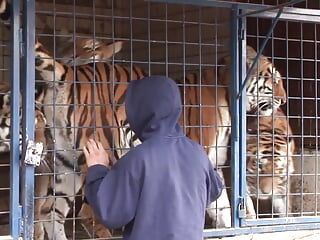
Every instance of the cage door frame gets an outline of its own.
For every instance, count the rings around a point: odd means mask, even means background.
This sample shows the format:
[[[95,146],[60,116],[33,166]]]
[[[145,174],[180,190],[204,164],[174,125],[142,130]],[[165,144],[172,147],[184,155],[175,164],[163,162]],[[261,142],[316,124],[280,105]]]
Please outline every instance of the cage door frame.
[[[9,225],[10,235],[12,239],[16,239],[20,236],[21,228],[20,222],[22,213],[20,202],[20,140],[19,142],[20,134],[19,130],[20,128],[19,104],[20,92],[20,0],[13,0],[11,6],[11,17],[10,21],[11,31],[11,58],[10,63],[11,67],[10,76],[10,110],[11,108],[10,129],[10,177],[10,216]]]
[[[23,33],[22,40],[23,38],[22,53],[23,52],[21,69],[22,69],[21,87],[22,107],[22,152],[25,153],[28,140],[34,140],[35,124],[35,56],[34,52],[35,40],[35,0],[23,0],[23,18],[22,27]],[[23,222],[21,232],[24,239],[28,240],[34,238],[34,181],[35,165],[25,163],[22,153],[21,166],[21,194],[22,216]]]
[[[320,216],[300,216],[277,218],[271,218],[249,219],[246,218],[245,214],[242,216],[240,208],[238,208],[238,215],[240,219],[240,226],[244,228],[246,227],[255,228],[265,228],[266,233],[268,228],[273,229],[270,231],[280,231],[276,229],[289,230],[296,230],[315,229],[319,228],[320,222]],[[240,35],[238,40],[241,44],[240,52],[245,53],[247,44],[246,37],[246,19],[250,17],[254,17],[258,19],[265,19],[284,20],[290,22],[296,21],[295,22],[320,24],[320,10],[312,10],[308,15],[306,9],[302,9],[297,12],[298,16],[291,12],[287,13],[280,12],[281,10],[275,11],[269,11],[254,13],[249,10],[243,10],[243,14],[239,14],[239,21],[241,21],[244,27]],[[245,168],[243,174],[240,180],[240,192],[239,199],[246,199],[246,170]],[[244,74],[240,70],[238,75],[243,77],[242,85],[247,78],[245,63],[246,63],[246,55],[242,53],[242,57],[239,64],[245,67],[243,68]],[[246,154],[246,137],[242,137],[240,143],[240,157]],[[246,121],[246,112],[239,112],[242,120]],[[257,49],[258,54],[262,52],[266,42],[262,42],[262,49]],[[239,125],[245,130],[246,128],[246,123]],[[242,161],[243,166],[246,166],[246,160]],[[245,92],[239,93],[238,96],[245,95]],[[270,27],[270,31],[276,26],[274,25]],[[244,89],[243,85],[240,90]],[[290,192],[287,196],[290,197]],[[241,102],[237,103],[241,105]]]

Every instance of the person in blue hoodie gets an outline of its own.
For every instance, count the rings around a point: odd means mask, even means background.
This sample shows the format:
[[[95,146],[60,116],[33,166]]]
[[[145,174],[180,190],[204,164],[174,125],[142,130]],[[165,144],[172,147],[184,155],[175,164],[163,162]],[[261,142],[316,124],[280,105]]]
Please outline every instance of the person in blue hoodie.
[[[116,229],[124,226],[123,240],[199,240],[203,238],[203,231],[206,206],[218,198],[223,188],[221,180],[209,161],[207,156],[202,147],[184,135],[178,123],[182,108],[179,89],[174,81],[163,76],[153,76],[131,81],[128,87],[125,100],[125,108],[129,125],[143,143],[131,150],[124,156],[109,170],[109,157],[100,142],[90,139],[84,148],[84,152],[88,167],[86,178],[85,196],[95,212],[105,226],[109,228]]]

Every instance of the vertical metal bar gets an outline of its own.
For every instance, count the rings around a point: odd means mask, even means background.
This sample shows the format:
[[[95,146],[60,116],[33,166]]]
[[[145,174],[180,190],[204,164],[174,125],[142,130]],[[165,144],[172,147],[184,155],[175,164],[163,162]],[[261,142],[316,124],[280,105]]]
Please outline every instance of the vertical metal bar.
[[[275,200],[274,191],[275,183],[274,185],[275,173],[275,161],[272,161],[272,170],[271,177],[272,175],[271,190],[271,200],[272,198],[271,205],[271,218],[274,218],[275,213],[274,212],[274,204]],[[272,144],[272,159],[275,159],[275,146],[276,148],[275,141],[275,128],[274,115],[274,111],[273,111],[271,116],[272,120]],[[273,30],[270,36],[271,40],[271,58],[272,66],[274,66],[274,33]],[[274,69],[272,69],[272,82],[274,82]],[[274,90],[273,90],[272,95],[272,102],[274,102]],[[258,127],[258,132],[260,132],[260,127]],[[261,130],[261,135],[263,135],[262,131]],[[272,89],[274,89],[274,84],[272,88]],[[259,68],[261,66],[258,66],[258,70]]]
[[[289,84],[289,66],[288,68],[289,62],[289,40],[288,21],[285,22],[286,26],[286,57],[286,77],[287,95],[287,99],[286,110],[287,116],[286,116],[288,121],[287,122],[287,142],[289,145],[289,138],[293,137],[291,136],[289,136],[289,126],[290,128],[289,119],[290,121],[289,115],[290,111],[289,110],[290,99]],[[287,191],[286,202],[286,203],[288,210],[289,210],[289,198],[291,198],[290,186],[289,187],[289,191]],[[288,160],[287,171],[287,178],[288,180],[290,176],[289,173],[289,154],[291,154],[289,151],[289,146],[288,144],[287,151]],[[292,156],[291,156],[292,158],[294,157]],[[288,212],[289,215],[289,211],[286,212]]]
[[[52,196],[49,196],[54,199],[52,208],[54,213],[54,214],[50,216],[55,216],[56,208],[57,207],[56,202],[57,198],[56,197],[56,181],[58,173],[58,168],[56,164],[56,158],[57,152],[61,149],[57,149],[56,145],[54,143],[53,145],[53,171],[52,175],[53,181],[53,189]],[[53,36],[55,36],[56,30],[57,15],[56,12],[56,1],[54,0],[52,1],[53,7]],[[57,38],[53,37],[53,55],[54,62],[53,64],[55,69],[56,49],[56,39]],[[54,101],[53,100],[52,105],[53,119],[56,119],[56,102]],[[56,122],[54,121],[52,122],[53,132],[53,139],[56,139]],[[56,221],[54,219],[50,219],[52,226],[53,233],[55,230],[56,225]],[[56,71],[54,71],[53,74],[53,86],[56,86]],[[57,94],[54,90],[53,95],[53,99],[56,99]]]
[[[183,13],[182,20],[182,35],[183,33],[182,39],[182,43],[183,51],[182,55],[183,71],[183,87],[182,85],[183,90],[182,95],[183,93],[183,124],[185,134],[187,131],[187,126],[186,128],[187,123],[186,118],[187,114],[186,113],[186,22],[185,24],[186,19],[185,6],[184,4],[182,7],[182,15]]]
[[[301,164],[301,209],[301,216],[303,216],[304,208],[304,182],[304,156],[304,125],[304,91],[303,93],[304,87],[304,82],[303,78],[304,74],[303,63],[303,34],[302,23],[300,23],[300,70],[301,86],[300,90],[301,102],[301,155],[302,159]]]
[[[150,8],[151,8],[150,3],[150,1],[148,1],[148,17],[147,21],[148,27],[148,74],[150,77],[151,73],[151,34],[150,30],[151,20],[150,22],[151,17]]]
[[[20,233],[19,224],[21,216],[21,209],[19,205],[19,180],[20,182],[19,173],[20,160],[19,145],[19,132],[20,126],[19,107],[20,73],[20,58],[19,54],[20,46],[19,32],[20,26],[20,0],[12,0],[11,19],[11,74],[10,78],[11,84],[11,95],[10,97],[11,101],[10,110],[11,108],[10,131],[11,135],[10,144],[11,148],[10,155],[10,234],[13,239],[17,239]]]
[[[200,131],[200,145],[203,145],[203,127],[204,129],[203,123],[202,104],[203,106],[202,97],[202,35],[201,28],[202,12],[202,8],[200,7],[198,7],[199,14],[198,15],[198,28],[199,46],[199,80],[200,82],[198,83],[199,91],[200,103],[199,107],[199,111],[200,117],[199,115],[200,126],[198,126]],[[218,126],[216,126],[217,128],[218,130]],[[220,147],[218,146],[217,146],[218,148]]]
[[[318,176],[319,171],[318,160],[319,162],[318,145],[318,89],[318,78],[317,74],[318,72],[317,59],[318,55],[317,46],[317,28],[315,23],[314,25],[314,63],[315,69],[314,73],[315,83],[315,139],[316,145],[315,150],[316,148],[315,154],[316,152],[315,163],[315,179],[316,179],[318,179],[319,175]],[[318,193],[318,181],[316,180],[315,183],[315,194],[314,192],[315,200],[315,216],[318,216]]]
[[[77,55],[76,50],[77,52],[76,45],[77,38],[76,31],[76,2],[77,1],[73,0],[72,4],[72,8],[73,34],[73,41],[74,39],[73,48],[74,53],[73,57],[75,58]],[[76,85],[76,73],[75,60],[73,63],[73,70],[74,68],[73,75],[73,90],[75,94],[73,94],[73,104],[75,105],[76,101],[76,100],[79,96],[76,95],[77,91],[76,90],[77,86]],[[76,204],[73,204],[73,208],[72,219],[73,217],[72,224],[72,239],[75,239],[76,235],[75,233],[76,231],[76,225],[75,221],[76,213],[75,208],[76,210]],[[76,179],[73,173],[73,194],[75,195],[76,193]],[[73,172],[75,172],[77,159],[74,159],[73,160]],[[76,130],[74,127],[73,136],[72,135],[74,143],[75,142],[76,136]],[[75,146],[73,146],[73,150],[74,158],[77,154],[74,152],[77,151],[77,150]],[[95,27],[94,18],[93,21],[93,31],[95,31]],[[95,45],[95,37],[94,35],[93,44],[93,49],[95,48],[94,43]],[[93,77],[93,81],[95,81],[95,73],[94,71]],[[95,69],[95,62],[93,62],[93,69]],[[73,117],[73,121],[76,122],[75,115]],[[71,106],[75,109],[79,106],[73,106]],[[95,118],[95,114],[93,114],[93,118]],[[95,133],[95,127],[94,129],[94,135]],[[74,201],[76,198],[74,195]],[[54,34],[54,39],[56,38]],[[54,32],[55,34],[55,30],[54,28]],[[55,55],[56,51],[54,51]],[[68,149],[69,151],[72,149]],[[94,5],[94,0],[93,3]],[[56,11],[55,14],[56,16]],[[95,56],[95,51],[94,54]],[[72,126],[75,127],[77,126]]]
[[[230,85],[231,89],[231,155],[231,164],[232,180],[231,184],[233,189],[231,202],[232,208],[232,226],[236,228],[240,226],[239,207],[241,202],[240,187],[239,183],[240,175],[240,168],[241,158],[243,154],[240,151],[240,140],[239,136],[241,129],[241,119],[244,116],[238,115],[241,113],[240,104],[239,104],[244,96],[242,94],[239,99],[236,98],[237,94],[241,80],[239,77],[239,45],[240,41],[239,36],[239,32],[241,35],[241,19],[238,19],[239,9],[238,5],[234,5],[232,9],[231,24],[231,48],[232,64],[231,62],[232,70],[232,77]]]
[[[167,78],[169,74],[168,73],[169,69],[168,71],[168,4],[165,4],[165,56],[166,60],[165,61],[166,76]]]
[[[239,124],[240,128],[239,131],[239,139],[240,143],[239,145],[240,149],[239,160],[240,184],[239,188],[240,190],[240,199],[244,199],[245,204],[247,190],[246,189],[247,184],[246,183],[246,154],[247,150],[246,148],[247,144],[246,139],[247,133],[246,128],[247,130],[246,123],[246,88],[243,88],[242,96],[238,99],[239,109]],[[241,22],[240,32],[241,36],[240,42],[238,47],[239,55],[239,80],[238,78],[239,84],[239,88],[243,84],[245,79],[247,75],[247,55],[246,48],[247,50],[246,28],[247,30],[246,21],[247,18],[242,18],[238,20]],[[245,221],[242,218],[241,221]]]
[[[23,75],[21,87],[22,87],[22,101],[23,105],[22,122],[23,150],[25,152],[27,140],[34,140],[34,113],[35,79],[35,58],[34,54],[35,34],[35,0],[24,0],[24,13],[23,15],[24,19],[23,23],[24,23],[23,29],[24,31],[25,53],[23,61]],[[22,182],[21,187],[22,197],[23,217],[24,221],[23,232],[24,239],[33,239],[34,201],[34,166],[30,165],[22,164]]]

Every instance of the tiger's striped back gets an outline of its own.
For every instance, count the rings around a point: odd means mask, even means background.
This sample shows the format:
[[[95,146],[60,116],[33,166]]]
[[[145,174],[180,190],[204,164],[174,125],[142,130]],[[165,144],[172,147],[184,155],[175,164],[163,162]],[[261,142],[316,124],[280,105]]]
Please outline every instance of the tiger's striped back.
[[[214,167],[220,167],[227,162],[227,155],[230,132],[231,121],[229,109],[228,96],[228,87],[218,83],[217,74],[214,70],[204,70],[200,73],[193,73],[187,74],[185,79],[179,81],[182,95],[183,109],[180,122],[185,128],[186,135],[203,146],[207,153],[210,160]],[[231,227],[231,209],[226,190],[225,188],[217,201],[210,204],[207,209],[208,214],[212,220],[212,226],[216,228]],[[224,179],[222,169],[218,168],[219,175]]]
[[[42,45],[38,42],[35,46],[36,68],[44,81],[44,85],[42,97],[42,108],[45,115],[50,132],[50,136],[53,140],[54,159],[56,175],[49,185],[48,195],[56,194],[67,196],[65,201],[49,197],[45,204],[45,208],[51,210],[41,214],[41,219],[56,217],[55,226],[44,223],[44,228],[50,239],[55,238],[65,239],[64,220],[70,209],[70,204],[74,202],[74,195],[83,188],[84,178],[82,173],[86,171],[82,149],[90,137],[100,140],[114,162],[120,158],[131,146],[140,143],[131,131],[127,129],[128,124],[126,119],[124,103],[125,92],[129,81],[142,78],[145,74],[143,70],[133,65],[131,72],[130,67],[104,62],[95,62],[73,67],[54,60]],[[110,233],[106,228],[100,237],[108,237]],[[71,171],[76,173],[71,175],[64,174]],[[87,209],[81,212],[86,215]]]
[[[210,70],[205,70],[200,74],[194,74],[196,73],[187,74],[182,86],[180,86],[182,93],[182,98],[184,105],[180,123],[185,126],[186,135],[203,146],[207,152],[210,160],[214,166],[219,165],[224,165],[226,161],[226,152],[229,139],[231,122],[228,99],[228,87],[220,84],[215,79],[216,74]]]
[[[36,62],[36,67],[43,79],[47,80],[48,85],[43,102],[43,110],[50,126],[63,127],[60,131],[59,135],[66,140],[70,150],[74,147],[79,150],[86,142],[89,138],[94,136],[101,141],[106,148],[112,148],[111,144],[119,148],[121,146],[125,147],[118,134],[118,128],[127,124],[126,119],[124,105],[124,97],[128,82],[131,80],[142,78],[145,74],[143,70],[133,65],[132,72],[129,67],[114,64],[99,62],[73,67],[67,66],[53,61],[40,44],[36,45],[36,56],[48,59],[38,59]],[[122,155],[115,151],[115,158],[118,159]],[[65,142],[60,148],[66,148]],[[59,147],[59,142],[56,146]]]

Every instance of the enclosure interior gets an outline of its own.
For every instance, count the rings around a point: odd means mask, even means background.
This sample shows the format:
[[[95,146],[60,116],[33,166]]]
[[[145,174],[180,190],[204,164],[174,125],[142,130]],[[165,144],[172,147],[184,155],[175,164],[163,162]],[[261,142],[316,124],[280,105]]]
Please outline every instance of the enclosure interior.
[[[89,1],[80,0],[56,1],[43,0],[36,2],[36,34],[39,40],[56,60],[61,61],[66,57],[66,50],[74,54],[75,48],[74,42],[84,39],[93,39],[107,43],[123,41],[122,50],[104,61],[114,64],[125,65],[132,69],[136,66],[140,67],[149,75],[167,75],[178,82],[181,90],[183,102],[187,100],[186,89],[193,87],[199,97],[205,88],[211,89],[213,93],[217,91],[217,77],[222,57],[228,55],[231,38],[230,27],[230,9],[172,4],[154,3],[143,1],[105,1],[101,0]],[[266,139],[272,153],[267,159],[271,170],[266,173],[257,172],[247,176],[252,178],[256,188],[265,177],[271,180],[271,192],[263,193],[250,193],[249,195],[259,201],[254,201],[257,218],[275,218],[279,216],[272,207],[279,196],[286,200],[285,216],[314,216],[318,214],[319,187],[318,183],[318,110],[318,87],[317,83],[318,71],[318,24],[280,21],[274,31],[263,54],[268,57],[282,76],[288,100],[281,108],[284,113],[283,119],[288,120],[293,132],[283,134],[288,144],[293,138],[295,145],[293,158],[295,173],[286,172],[279,174],[275,172],[275,139],[278,137],[274,130]],[[199,111],[203,104],[201,100],[193,105],[185,105],[182,118],[183,129],[187,132],[190,128],[197,129],[198,141],[203,144],[206,128],[230,128],[230,125],[206,126],[202,121],[207,111]],[[81,206],[83,191],[72,193],[77,197],[66,219],[66,234],[73,239],[80,239],[94,236],[94,227],[83,227],[82,221],[85,217],[77,215]],[[247,20],[247,43],[257,50],[260,46],[271,24],[271,20],[251,18]],[[2,92],[6,91],[10,72],[9,59],[9,32],[5,27],[1,27],[0,68]],[[9,197],[9,181],[1,181],[0,189],[1,199],[0,218],[5,227],[0,235],[8,235],[7,220]],[[203,71],[208,69],[213,73],[211,82],[198,81],[190,84],[189,80],[183,80],[191,73],[203,78]],[[285,194],[276,194],[274,190],[277,185],[277,177],[289,179],[295,184],[285,183]],[[225,175],[226,187],[230,191],[230,161],[218,166]],[[8,176],[9,160],[7,153],[2,153],[0,171]],[[186,113],[189,108],[196,110],[199,123],[189,123]],[[256,139],[257,150],[261,149],[261,134],[258,126],[257,133],[247,135]],[[62,196],[35,196],[35,202],[45,199],[56,202]],[[108,151],[113,157],[119,148],[114,138]],[[54,155],[60,151],[78,152],[82,149],[48,149]],[[319,8],[318,3],[309,1],[300,7]],[[287,149],[280,158],[287,164],[291,157]],[[115,123],[110,126],[95,126],[99,128],[111,128],[117,131],[123,131]],[[247,156],[254,156],[257,166],[260,155],[254,154],[247,149]],[[52,105],[54,109],[67,111],[69,106],[60,106]],[[284,1],[261,1],[262,4],[278,4]],[[44,175],[53,175],[57,173],[38,173],[36,179]],[[50,222],[52,219],[36,219],[36,222]],[[216,109],[214,104],[208,104],[206,108]],[[264,117],[253,115],[254,119],[259,121]],[[45,82],[37,75],[37,83]],[[115,107],[124,102],[112,102]],[[117,235],[122,231],[116,230],[113,235]],[[219,86],[229,91],[228,86]],[[208,220],[207,228],[212,228]],[[226,148],[230,151],[230,142]],[[218,106],[225,109],[229,106]],[[221,149],[227,146],[216,146]],[[211,146],[204,146],[207,150]],[[271,128],[275,129],[274,122]],[[77,174],[68,172],[68,175]]]

